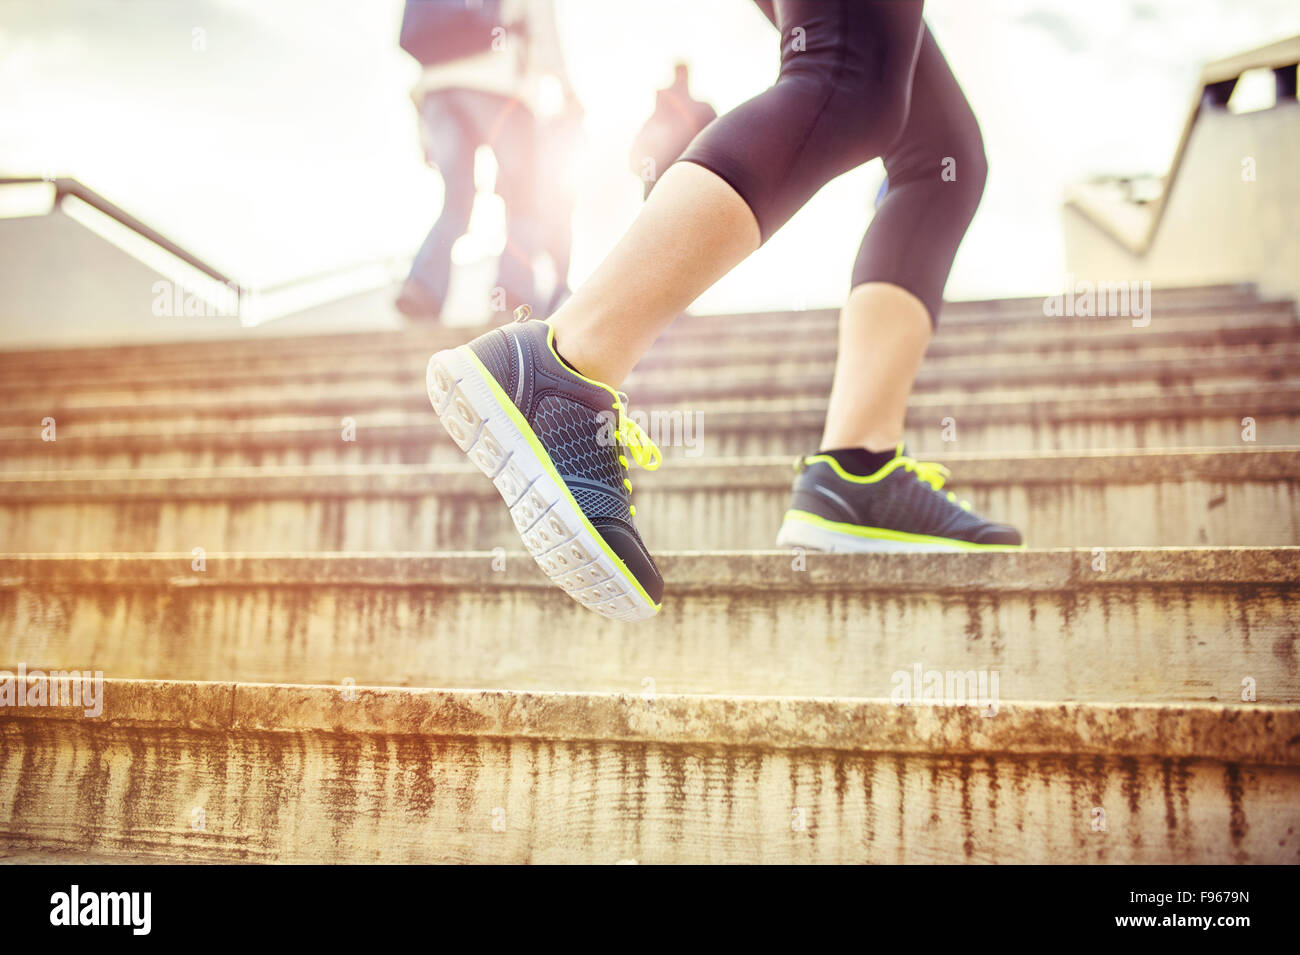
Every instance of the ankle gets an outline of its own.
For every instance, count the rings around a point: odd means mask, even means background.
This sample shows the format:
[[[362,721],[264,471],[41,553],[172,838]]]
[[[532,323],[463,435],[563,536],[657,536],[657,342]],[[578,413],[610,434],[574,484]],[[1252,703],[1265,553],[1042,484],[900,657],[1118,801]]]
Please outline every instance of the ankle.
[[[564,365],[577,374],[616,389],[620,386],[626,374],[584,347],[586,340],[585,336],[568,329],[562,334],[558,329],[554,331],[553,343],[556,354]]]
[[[875,473],[887,464],[895,457],[896,449],[892,448],[887,451],[873,451],[860,447],[851,447],[847,448],[825,449],[817,453],[831,457],[843,470],[852,475],[865,477]]]
[[[865,433],[827,430],[823,434],[820,447],[824,449],[860,449],[874,454],[887,453],[892,456],[897,448],[904,441],[901,427],[897,429],[878,430]]]

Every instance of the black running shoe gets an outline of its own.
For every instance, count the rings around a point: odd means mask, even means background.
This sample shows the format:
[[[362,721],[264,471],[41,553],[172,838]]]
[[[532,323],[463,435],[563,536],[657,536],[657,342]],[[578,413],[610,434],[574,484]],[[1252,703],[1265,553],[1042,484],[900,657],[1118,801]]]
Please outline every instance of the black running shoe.
[[[971,512],[970,504],[941,489],[950,472],[942,465],[910,459],[900,443],[894,458],[869,477],[849,474],[829,455],[807,456],[797,462],[791,509],[786,512],[776,543],[829,552],[987,550],[1018,550],[1024,547],[1020,533],[1010,526],[990,522]]]
[[[432,355],[427,368],[427,390],[434,408],[452,439],[490,479],[504,498],[526,548],[549,577],[583,605],[611,619],[638,620],[653,616],[661,607],[663,581],[633,522],[629,460],[650,471],[660,466],[661,452],[627,413],[626,396],[569,368],[556,353],[553,329],[547,323],[527,321],[528,309],[520,308],[515,322],[488,332],[468,344]]]

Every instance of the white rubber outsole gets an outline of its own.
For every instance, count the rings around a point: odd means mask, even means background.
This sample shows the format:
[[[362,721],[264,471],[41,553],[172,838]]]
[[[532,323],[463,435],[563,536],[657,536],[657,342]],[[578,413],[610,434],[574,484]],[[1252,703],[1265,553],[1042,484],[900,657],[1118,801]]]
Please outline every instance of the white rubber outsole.
[[[841,533],[801,521],[786,520],[778,533],[776,543],[782,547],[797,547],[829,553],[950,553],[954,552],[971,553],[973,548],[930,542],[916,542],[871,538]]]
[[[523,544],[547,576],[583,606],[607,618],[625,621],[643,620],[655,615],[660,608],[646,596],[622,561],[609,552],[593,526],[573,500],[548,455],[535,449],[536,436],[521,418],[512,404],[508,412],[494,392],[476,358],[462,346],[434,354],[429,361],[425,378],[429,397],[442,425],[459,448],[492,482],[506,503]]]

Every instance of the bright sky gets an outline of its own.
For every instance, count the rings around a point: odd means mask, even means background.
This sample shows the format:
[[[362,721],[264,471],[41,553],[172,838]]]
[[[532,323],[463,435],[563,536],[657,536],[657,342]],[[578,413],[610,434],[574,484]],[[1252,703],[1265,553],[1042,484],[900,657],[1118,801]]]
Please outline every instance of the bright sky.
[[[0,0],[0,173],[72,175],[243,282],[260,286],[417,247],[442,201],[439,177],[423,165],[408,91],[419,69],[395,44],[402,0]],[[1059,288],[1064,268],[1059,208],[1064,185],[1099,172],[1163,172],[1169,162],[1203,62],[1300,32],[1300,5],[1290,0],[929,0],[925,14],[982,124],[991,168],[988,189],[947,288],[949,299],[1026,294]],[[640,183],[626,168],[627,149],[678,58],[691,63],[693,93],[723,112],[771,84],[777,64],[777,34],[748,0],[558,0],[560,30],[573,80],[586,109],[588,143],[577,178],[585,185],[575,217],[574,279],[590,271],[640,208]],[[833,181],[773,240],[699,301],[701,312],[835,305],[842,297],[882,170],[874,164]],[[473,262],[500,242],[499,207],[483,198],[457,259]]]

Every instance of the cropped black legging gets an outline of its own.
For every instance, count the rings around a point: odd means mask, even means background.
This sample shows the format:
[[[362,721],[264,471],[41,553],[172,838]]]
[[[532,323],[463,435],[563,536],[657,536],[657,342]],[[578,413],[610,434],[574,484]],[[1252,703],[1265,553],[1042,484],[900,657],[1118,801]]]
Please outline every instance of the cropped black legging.
[[[733,187],[753,210],[764,242],[829,180],[876,157],[882,156],[889,185],[860,247],[852,275],[852,286],[874,281],[894,283],[920,298],[935,323],[955,253],[979,202],[988,170],[977,121],[923,19],[921,0],[776,0],[774,5],[760,3],[781,32],[781,68],[775,85],[713,122],[697,136],[680,158],[711,170]]]

